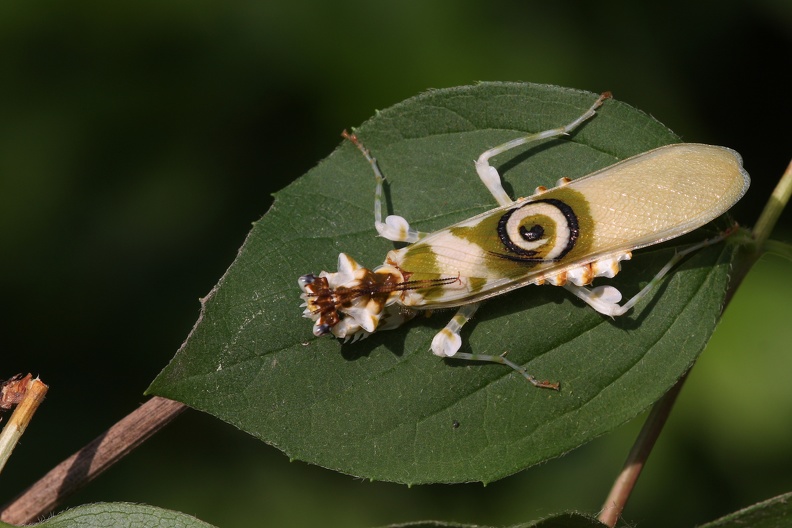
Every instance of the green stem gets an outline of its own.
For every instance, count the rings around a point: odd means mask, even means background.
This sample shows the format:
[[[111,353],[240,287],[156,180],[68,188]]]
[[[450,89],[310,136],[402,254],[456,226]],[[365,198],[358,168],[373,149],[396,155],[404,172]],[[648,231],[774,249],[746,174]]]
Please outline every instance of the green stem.
[[[755,225],[752,233],[756,246],[756,251],[761,253],[765,250],[764,246],[772,231],[776,224],[781,213],[790,199],[792,192],[792,162],[791,162],[779,181],[765,207]]]
[[[768,239],[772,232],[783,210],[789,201],[792,194],[792,161],[779,180],[756,223],[749,235],[741,230],[742,238],[738,236],[733,237],[736,243],[742,246],[746,251],[743,257],[736,260],[731,276],[729,288],[727,292],[726,305],[728,303],[744,278],[758,259],[768,251],[777,252],[782,256],[789,256],[792,252],[788,249],[783,249],[784,244]]]

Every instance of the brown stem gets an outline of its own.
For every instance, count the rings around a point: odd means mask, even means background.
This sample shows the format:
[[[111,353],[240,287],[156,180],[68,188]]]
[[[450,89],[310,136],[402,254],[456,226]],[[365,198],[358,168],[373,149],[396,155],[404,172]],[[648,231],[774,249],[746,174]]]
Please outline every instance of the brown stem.
[[[687,377],[686,373],[652,408],[641,431],[635,441],[621,472],[617,478],[604,504],[599,516],[600,522],[612,528],[617,522],[654,445],[662,430],[678,395]]]
[[[621,472],[614,483],[599,515],[600,522],[612,528],[618,520],[653,447],[665,424],[678,395],[687,379],[687,372],[677,382],[662,398],[655,403],[627,458]],[[724,311],[735,291],[756,259],[753,255],[744,257],[741,266],[734,270],[730,280],[723,308]]]
[[[163,427],[187,408],[184,404],[160,397],[154,397],[114,425],[104,433],[70,457],[62,462],[24,492],[0,509],[0,520],[13,524],[22,524],[34,522],[38,518],[51,512],[66,498],[88,483]]]

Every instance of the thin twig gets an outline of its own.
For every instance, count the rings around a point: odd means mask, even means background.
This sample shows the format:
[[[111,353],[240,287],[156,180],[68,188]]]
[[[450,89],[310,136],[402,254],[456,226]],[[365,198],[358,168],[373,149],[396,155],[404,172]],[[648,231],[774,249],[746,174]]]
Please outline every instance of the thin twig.
[[[12,415],[0,434],[0,472],[3,469],[14,448],[32,419],[37,409],[45,397],[48,387],[37,378],[33,379],[30,374],[24,378],[15,377],[11,380],[20,382],[15,384],[13,394],[8,403],[18,404]],[[25,387],[15,387],[23,383]],[[7,395],[3,390],[3,396]]]
[[[769,236],[776,224],[781,213],[792,196],[792,161],[791,161],[775,188],[754,227],[752,234],[757,244],[759,252],[763,249],[762,246]]]
[[[32,522],[55,509],[62,501],[122,458],[172,420],[187,408],[184,404],[161,397],[154,397],[114,425],[100,436],[54,468],[42,478],[0,510],[0,520],[13,524],[24,524]]]
[[[677,397],[687,377],[686,373],[652,408],[629,454],[621,472],[617,478],[604,504],[599,516],[599,521],[610,527],[614,527],[619,518],[652,449],[664,426]]]

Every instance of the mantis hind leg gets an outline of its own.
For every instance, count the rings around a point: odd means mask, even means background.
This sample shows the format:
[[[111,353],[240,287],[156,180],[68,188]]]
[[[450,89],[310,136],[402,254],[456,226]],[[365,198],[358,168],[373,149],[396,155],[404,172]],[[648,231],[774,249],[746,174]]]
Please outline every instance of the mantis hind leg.
[[[445,328],[436,334],[432,342],[432,350],[435,355],[463,360],[491,362],[509,366],[518,372],[528,381],[536,387],[559,390],[559,384],[552,382],[537,379],[528,373],[526,369],[509,360],[504,355],[490,355],[461,352],[457,352],[461,346],[460,330],[470,320],[479,307],[481,303],[472,303],[461,307]]]
[[[643,298],[650,293],[677,264],[688,255],[703,248],[718,243],[734,233],[732,228],[715,237],[704,240],[675,253],[672,257],[639,292],[622,305],[617,304],[621,301],[621,294],[615,287],[606,285],[593,288],[589,288],[572,284],[567,284],[563,287],[588,304],[597,311],[605,315],[613,317],[621,316],[631,309]]]
[[[526,368],[515,363],[506,358],[506,353],[499,355],[489,355],[470,353],[460,353],[455,354],[454,359],[460,359],[474,361],[481,361],[497,363],[508,366],[518,372],[529,382],[533,385],[539,388],[547,388],[555,390],[560,390],[560,384],[556,382],[552,382],[545,380],[537,380],[534,376],[527,372]]]

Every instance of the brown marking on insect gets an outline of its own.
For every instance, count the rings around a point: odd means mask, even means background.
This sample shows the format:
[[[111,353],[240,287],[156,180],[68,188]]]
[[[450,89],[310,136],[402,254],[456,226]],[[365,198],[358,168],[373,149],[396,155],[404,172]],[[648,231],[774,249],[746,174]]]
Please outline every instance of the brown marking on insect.
[[[341,319],[339,312],[343,312],[345,308],[350,308],[355,304],[359,303],[361,298],[367,299],[366,304],[367,309],[375,313],[381,312],[394,292],[402,292],[450,284],[461,280],[459,276],[436,279],[410,280],[403,280],[402,273],[384,272],[374,272],[364,268],[364,273],[356,286],[350,287],[346,286],[330,287],[326,277],[315,277],[311,283],[305,285],[305,291],[308,308],[311,314],[319,314],[318,325],[328,330],[337,324]]]

